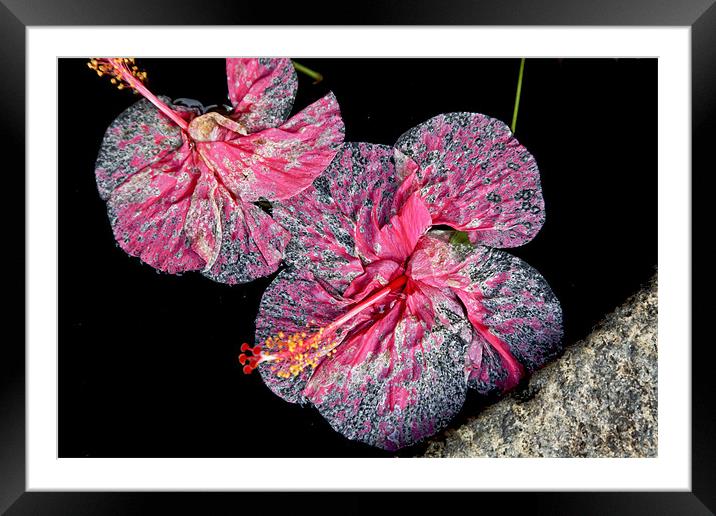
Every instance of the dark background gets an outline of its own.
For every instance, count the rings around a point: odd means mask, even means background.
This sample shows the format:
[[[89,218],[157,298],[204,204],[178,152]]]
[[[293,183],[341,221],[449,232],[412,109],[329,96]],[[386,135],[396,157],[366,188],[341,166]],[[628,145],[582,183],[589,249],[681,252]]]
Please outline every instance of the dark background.
[[[258,302],[271,277],[231,288],[194,273],[176,276],[157,273],[117,247],[94,181],[94,161],[105,129],[136,97],[116,90],[87,69],[84,60],[59,60],[59,456],[67,457],[385,456],[390,454],[346,439],[332,430],[315,409],[288,404],[271,393],[256,374],[244,376],[236,359],[242,341],[251,342]],[[510,251],[540,270],[563,304],[567,344],[584,337],[602,317],[632,293],[654,273],[657,259],[657,60],[529,59],[526,65],[516,136],[538,160],[547,212],[547,224],[531,243]],[[345,123],[347,141],[365,141],[390,145],[406,130],[439,113],[471,110],[511,122],[519,60],[409,59],[301,59],[301,63],[323,73],[325,81],[317,85],[302,74],[294,114],[330,90],[337,95]],[[157,94],[198,99],[206,105],[227,102],[224,60],[140,59],[149,76],[149,87]],[[460,417],[474,415],[482,407],[482,400],[470,398]],[[398,456],[419,453],[424,445],[398,452]]]

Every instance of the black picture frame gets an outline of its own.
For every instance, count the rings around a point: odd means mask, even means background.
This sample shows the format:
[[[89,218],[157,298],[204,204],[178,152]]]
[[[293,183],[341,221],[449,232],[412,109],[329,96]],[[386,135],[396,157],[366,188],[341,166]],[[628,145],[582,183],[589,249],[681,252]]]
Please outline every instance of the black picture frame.
[[[18,219],[25,202],[24,171],[25,108],[25,32],[28,26],[59,25],[258,25],[303,24],[436,25],[691,26],[692,120],[692,273],[705,270],[706,253],[694,252],[701,239],[709,239],[705,210],[714,170],[711,149],[716,133],[716,0],[673,0],[665,3],[642,0],[608,0],[601,2],[569,0],[436,1],[430,0],[381,2],[365,0],[358,6],[297,2],[287,6],[224,0],[203,0],[200,8],[192,1],[132,0],[108,4],[89,0],[1,0],[0,5],[0,57],[4,79],[0,81],[2,152],[6,160],[4,187],[9,194],[3,203],[6,250],[5,292],[13,287],[17,297],[5,296],[5,314],[20,332],[4,334],[0,364],[0,510],[12,514],[132,514],[181,512],[207,514],[307,505],[314,510],[333,512],[336,501],[314,494],[290,493],[272,495],[267,506],[265,495],[161,493],[55,493],[25,492],[25,293],[23,276],[17,272],[25,268],[25,227]],[[701,278],[692,285],[692,488],[691,492],[555,493],[468,493],[451,496],[450,504],[473,505],[479,495],[481,507],[507,496],[512,511],[563,514],[712,514],[716,512],[716,408],[710,382],[713,346],[704,331],[707,313],[713,304],[707,294],[712,282]],[[385,506],[378,493],[351,493],[341,498],[341,512],[352,514]],[[425,508],[424,494],[402,494],[401,513],[411,506]]]

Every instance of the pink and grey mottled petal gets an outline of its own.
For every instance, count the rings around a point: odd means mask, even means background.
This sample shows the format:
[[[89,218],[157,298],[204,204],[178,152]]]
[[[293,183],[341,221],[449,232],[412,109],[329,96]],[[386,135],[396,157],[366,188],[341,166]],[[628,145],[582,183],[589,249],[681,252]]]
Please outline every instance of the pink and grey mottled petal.
[[[297,75],[290,59],[284,58],[228,58],[226,62],[227,81],[230,100],[235,109],[233,117],[251,133],[278,126],[282,124],[291,111],[298,87]]]
[[[469,311],[469,315],[482,323],[491,333],[507,345],[512,356],[530,373],[555,358],[562,350],[562,310],[559,302],[546,281],[537,270],[515,256],[497,249],[481,248],[479,252],[479,260],[469,261],[466,271],[474,283],[468,288],[457,293],[465,303],[469,298],[478,302],[481,308]]]
[[[304,270],[285,269],[279,273],[263,294],[256,320],[256,344],[264,346],[266,339],[276,336],[280,331],[289,334],[309,332],[316,327],[324,327],[344,312],[347,302],[334,292],[327,289],[327,285],[317,282],[312,273]],[[267,363],[261,363],[259,367],[259,371],[266,385],[281,398],[292,403],[306,402],[302,392],[313,371],[309,366],[297,375],[284,378],[276,376]]]
[[[401,264],[410,256],[418,241],[432,224],[431,216],[425,204],[419,195],[415,194],[407,199],[396,214],[391,217],[387,224],[381,227],[373,241],[372,250],[376,257],[383,259],[389,259]]]
[[[205,166],[200,166],[201,173],[195,185],[190,204],[184,224],[184,231],[189,239],[192,250],[204,260],[205,268],[209,268],[214,264],[222,244],[221,197],[216,191],[220,187],[212,172]]]
[[[355,277],[343,294],[347,298],[359,301],[369,296],[376,291],[384,287],[391,281],[403,273],[404,269],[400,264],[392,260],[378,260],[365,265],[363,274]]]
[[[500,121],[478,113],[449,113],[436,116],[403,134],[396,144],[396,161],[399,175],[406,180],[406,194],[417,189],[425,200],[436,224],[445,224],[460,230],[468,231],[472,242],[502,248],[519,246],[531,240],[543,225],[545,215],[538,168],[533,157],[513,136],[508,126]]]
[[[390,202],[397,186],[392,163],[392,150],[385,146],[362,143],[348,143],[343,145],[335,158],[326,171],[315,180],[312,185],[296,196],[275,205],[273,212],[274,218],[294,236],[286,249],[285,261],[299,268],[308,268],[340,289],[345,290],[353,279],[362,273],[361,250],[370,253],[370,247],[363,242],[371,242],[380,229],[390,218]]]
[[[130,176],[162,159],[182,146],[184,142],[180,128],[145,98],[133,104],[118,116],[106,130],[95,165],[95,173],[98,189],[102,199],[107,200],[114,189],[123,183]],[[195,115],[195,111],[177,106],[173,106],[167,97],[160,97],[165,103],[188,119]]]
[[[184,230],[186,216],[190,208],[194,187],[201,172],[192,157],[187,143],[177,151],[134,174],[112,191],[107,203],[109,216],[117,243],[130,255],[140,257],[142,261],[162,271],[173,273],[201,269],[206,262],[192,249],[191,241]]]
[[[469,387],[474,389],[481,394],[487,395],[505,392],[517,385],[522,378],[521,373],[519,377],[510,376],[511,369],[499,353],[478,331],[474,330],[473,339],[468,348],[465,364]]]
[[[414,444],[444,428],[463,406],[467,388],[464,371],[464,357],[471,333],[470,325],[462,315],[462,307],[447,296],[435,300],[435,310],[442,315],[429,330],[409,313],[405,301],[398,300],[375,321],[347,338],[337,349],[337,354],[321,363],[306,386],[304,394],[314,404],[335,430],[349,438],[388,450],[396,450]],[[440,324],[439,319],[455,321],[449,324]]]
[[[344,138],[344,128],[338,105],[333,94],[329,94],[296,115],[280,127],[268,129],[245,136],[229,131],[224,131],[224,141],[212,141],[198,144],[201,153],[221,175],[228,188],[243,199],[250,202],[257,201],[262,198],[272,201],[290,198],[311,185],[314,179],[326,169],[336,154]]]
[[[246,283],[275,272],[279,267],[286,244],[290,238],[290,234],[259,207],[235,198],[224,188],[220,188],[218,192],[221,206],[221,243],[216,260],[210,268],[203,271],[204,275],[218,282],[230,284]]]
[[[531,372],[555,357],[561,350],[562,326],[562,314],[560,305],[544,278],[534,269],[519,259],[503,251],[487,247],[448,243],[448,236],[441,232],[435,232],[422,239],[408,266],[408,271],[417,281],[438,288],[450,288],[461,300],[474,330],[472,344],[467,354],[466,368],[469,374],[470,385],[483,392],[508,390],[516,385],[526,372]]]

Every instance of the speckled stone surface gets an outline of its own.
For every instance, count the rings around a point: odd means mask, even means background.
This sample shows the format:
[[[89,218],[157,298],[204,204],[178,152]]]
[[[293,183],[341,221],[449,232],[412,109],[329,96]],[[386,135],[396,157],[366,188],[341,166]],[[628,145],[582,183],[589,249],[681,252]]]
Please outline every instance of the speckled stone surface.
[[[567,348],[563,356],[534,375],[526,388],[491,406],[458,428],[449,429],[431,440],[425,453],[426,457],[655,457],[657,452],[657,280],[656,274],[648,285],[605,318],[587,338]]]

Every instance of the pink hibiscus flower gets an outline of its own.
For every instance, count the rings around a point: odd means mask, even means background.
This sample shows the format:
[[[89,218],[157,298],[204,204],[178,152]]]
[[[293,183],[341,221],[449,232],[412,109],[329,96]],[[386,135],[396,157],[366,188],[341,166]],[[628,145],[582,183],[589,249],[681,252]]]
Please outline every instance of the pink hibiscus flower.
[[[159,270],[171,273],[197,270],[213,280],[230,284],[247,282],[276,271],[291,235],[258,206],[263,201],[285,200],[307,188],[333,159],[343,139],[344,128],[335,96],[329,94],[287,120],[297,89],[296,73],[290,59],[226,59],[229,95],[233,108],[226,116],[214,111],[206,112],[202,107],[174,105],[168,98],[155,96],[142,83],[144,76],[129,58],[91,60],[90,66],[100,74],[108,74],[119,87],[131,87],[144,97],[119,115],[107,129],[96,163],[96,180],[101,197],[107,201],[109,215],[116,240],[122,249]]]
[[[525,375],[559,354],[562,333],[560,304],[545,281],[532,267],[496,247],[516,246],[531,239],[545,220],[538,172],[534,159],[514,138],[505,124],[480,114],[454,113],[434,118],[404,134],[394,148],[364,143],[345,145],[326,172],[299,195],[276,206],[273,214],[294,236],[285,253],[292,266],[280,273],[264,293],[256,323],[257,346],[243,345],[240,359],[246,373],[258,367],[264,381],[275,394],[292,403],[311,403],[344,436],[392,451],[410,445],[443,429],[462,406],[469,387],[483,393],[506,391],[516,386]],[[451,242],[454,232],[436,229],[432,225],[447,225],[468,232],[472,243]]]

